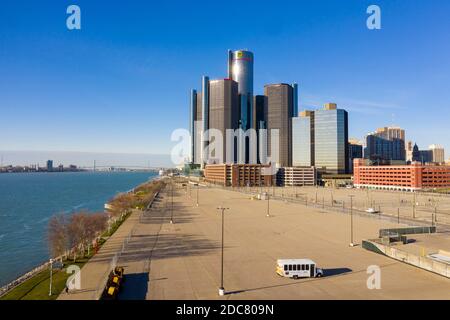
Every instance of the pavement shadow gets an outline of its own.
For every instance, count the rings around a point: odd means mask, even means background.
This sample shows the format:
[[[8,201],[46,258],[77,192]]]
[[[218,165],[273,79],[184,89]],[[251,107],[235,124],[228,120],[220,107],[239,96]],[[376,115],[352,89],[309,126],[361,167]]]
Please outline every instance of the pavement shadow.
[[[330,268],[326,269],[323,269],[324,275],[325,277],[330,276],[334,276],[343,274],[352,272],[352,269],[346,268]]]
[[[134,274],[125,274],[125,280],[122,286],[123,286],[118,296],[118,300],[145,300],[147,295],[149,278],[148,273],[136,273]]]

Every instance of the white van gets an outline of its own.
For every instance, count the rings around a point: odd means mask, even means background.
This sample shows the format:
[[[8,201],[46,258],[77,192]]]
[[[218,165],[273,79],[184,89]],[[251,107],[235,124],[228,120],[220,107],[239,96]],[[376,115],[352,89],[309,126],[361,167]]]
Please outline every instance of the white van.
[[[309,259],[278,259],[277,262],[276,273],[281,276],[286,277],[297,279],[300,278],[305,278],[323,277],[323,270],[317,267],[315,262]]]

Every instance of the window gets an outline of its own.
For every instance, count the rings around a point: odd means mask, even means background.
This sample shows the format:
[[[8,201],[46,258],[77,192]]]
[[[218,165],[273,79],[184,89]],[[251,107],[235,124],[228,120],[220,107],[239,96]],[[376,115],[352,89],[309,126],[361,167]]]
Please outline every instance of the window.
[[[297,271],[297,265],[293,265],[293,271]]]
[[[289,265],[289,271],[292,271],[292,265]]]
[[[301,270],[304,270],[304,265],[301,265]]]
[[[288,265],[284,265],[284,271],[288,271]]]
[[[306,269],[304,270],[309,270],[309,265],[306,265]]]
[[[297,265],[297,270],[300,271],[301,269],[301,265]]]

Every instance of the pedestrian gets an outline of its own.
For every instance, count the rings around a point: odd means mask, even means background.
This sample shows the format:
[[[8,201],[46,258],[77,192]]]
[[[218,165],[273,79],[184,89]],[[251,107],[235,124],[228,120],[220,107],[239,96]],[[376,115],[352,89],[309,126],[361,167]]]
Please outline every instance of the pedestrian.
[[[66,284],[65,289],[66,294],[69,294],[69,289],[67,285]]]

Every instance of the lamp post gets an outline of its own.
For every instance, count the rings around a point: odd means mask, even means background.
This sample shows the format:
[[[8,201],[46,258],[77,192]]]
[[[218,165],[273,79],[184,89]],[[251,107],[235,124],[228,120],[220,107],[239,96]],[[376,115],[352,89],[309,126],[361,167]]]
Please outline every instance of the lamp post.
[[[196,184],[197,188],[196,201],[196,205],[198,208],[199,204],[199,185],[198,183]]]
[[[354,242],[353,233],[353,199],[354,195],[349,195],[350,199],[350,213],[351,231],[350,229],[351,235],[351,239],[350,246],[353,247],[355,246]]]
[[[49,296],[53,295],[52,294],[52,269],[53,259],[51,259],[49,260],[50,266],[50,277],[49,292]]]
[[[173,224],[173,193],[174,189],[173,191],[174,185],[173,187],[173,182],[171,179],[171,215],[170,224]]]
[[[270,197],[268,193],[266,194],[267,196],[267,210],[266,217],[270,217],[270,213],[269,209],[270,211],[270,205],[269,203],[270,199],[269,201]]]
[[[221,217],[222,223],[221,230],[222,228],[221,235],[221,280],[219,290],[219,294],[220,296],[224,296],[225,295],[225,291],[223,283],[224,259],[224,214],[225,210],[229,210],[229,208],[226,208],[221,206],[216,209],[221,211]]]

